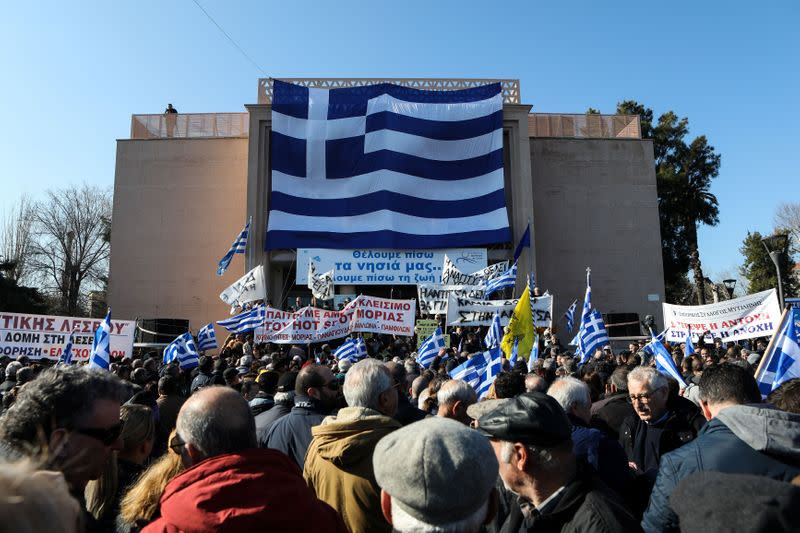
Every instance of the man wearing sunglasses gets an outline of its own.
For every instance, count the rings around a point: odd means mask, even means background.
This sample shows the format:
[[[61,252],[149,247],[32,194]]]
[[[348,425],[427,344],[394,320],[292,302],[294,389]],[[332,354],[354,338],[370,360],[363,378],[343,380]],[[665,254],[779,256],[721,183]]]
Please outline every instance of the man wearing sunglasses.
[[[294,406],[289,414],[276,421],[271,427],[266,440],[266,447],[281,451],[293,459],[299,467],[303,468],[305,455],[312,438],[311,428],[321,423],[323,419],[334,411],[339,404],[341,393],[339,383],[330,369],[322,365],[310,365],[300,371],[296,378]]]
[[[111,372],[92,370],[75,366],[59,366],[43,371],[38,377],[21,389],[15,402],[0,418],[0,444],[22,455],[38,452],[48,461],[48,468],[58,470],[63,473],[73,495],[85,509],[84,490],[88,482],[101,476],[113,451],[122,449],[120,407],[129,394],[126,385]],[[84,514],[89,523],[87,529],[91,529],[91,515]]]

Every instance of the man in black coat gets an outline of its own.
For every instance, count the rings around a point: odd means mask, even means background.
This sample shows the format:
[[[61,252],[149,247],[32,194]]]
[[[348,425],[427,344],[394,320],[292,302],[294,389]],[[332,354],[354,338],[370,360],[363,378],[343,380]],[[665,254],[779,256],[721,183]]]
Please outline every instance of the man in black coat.
[[[619,438],[619,430],[624,420],[635,413],[628,394],[627,377],[630,371],[628,367],[618,367],[611,375],[606,386],[606,398],[593,403],[591,407],[591,426],[604,432],[617,441]]]
[[[489,437],[500,466],[499,473],[504,485],[519,496],[520,505],[512,507],[502,530],[517,532],[523,527],[536,532],[592,531],[601,532],[639,531],[639,524],[614,492],[596,478],[594,473],[579,466],[573,451],[570,423],[565,412],[554,398],[540,392],[532,392],[501,402],[498,407],[481,416],[478,421],[478,429]]]

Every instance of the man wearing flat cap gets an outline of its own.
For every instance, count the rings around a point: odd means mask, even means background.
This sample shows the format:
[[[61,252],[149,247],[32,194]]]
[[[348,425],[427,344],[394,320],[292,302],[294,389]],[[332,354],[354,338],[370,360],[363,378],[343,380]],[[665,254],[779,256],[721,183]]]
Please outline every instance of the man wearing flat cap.
[[[381,508],[386,519],[395,531],[403,532],[432,531],[477,532],[494,517],[496,502],[494,485],[499,467],[489,442],[481,434],[454,420],[440,417],[430,417],[404,427],[382,438],[374,450],[373,461],[375,477],[381,489]]]
[[[521,527],[533,531],[581,531],[604,532],[640,531],[639,524],[625,507],[618,496],[587,469],[578,465],[572,449],[571,426],[566,414],[555,399],[540,392],[524,393],[505,402],[497,408],[486,413],[478,420],[479,431],[488,436],[499,463],[499,473],[507,488],[519,496],[520,506],[514,507],[503,528],[507,531],[519,531]]]

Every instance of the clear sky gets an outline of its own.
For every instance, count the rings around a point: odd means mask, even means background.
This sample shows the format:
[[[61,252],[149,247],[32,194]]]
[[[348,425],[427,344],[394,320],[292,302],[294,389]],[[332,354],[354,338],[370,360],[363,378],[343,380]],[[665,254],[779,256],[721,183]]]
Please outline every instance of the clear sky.
[[[393,2],[369,1],[247,1],[197,0],[259,66],[255,66],[223,36],[192,0],[5,2],[0,19],[0,98],[3,124],[0,128],[0,208],[8,209],[24,191],[33,195],[66,183],[113,184],[116,139],[129,137],[131,113],[161,113],[169,101],[182,112],[244,111],[243,104],[256,102],[258,77],[491,77],[520,79],[523,102],[542,112],[584,112],[589,106],[611,113],[620,99],[636,99],[660,113],[670,109],[690,119],[691,135],[705,134],[722,157],[722,167],[712,189],[720,201],[720,226],[700,229],[700,248],[706,273],[712,277],[736,270],[741,260],[739,248],[747,230],[771,232],[774,209],[781,201],[800,201],[797,155],[800,150],[800,1],[718,2],[564,1],[560,2],[439,0]]]

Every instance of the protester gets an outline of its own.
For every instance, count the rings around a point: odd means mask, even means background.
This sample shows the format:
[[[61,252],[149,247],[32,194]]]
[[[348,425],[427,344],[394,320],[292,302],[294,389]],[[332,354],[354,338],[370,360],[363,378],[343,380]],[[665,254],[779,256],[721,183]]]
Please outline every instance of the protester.
[[[372,459],[376,480],[381,489],[381,510],[394,531],[403,532],[435,531],[478,532],[492,517],[497,503],[493,488],[498,474],[498,464],[491,447],[484,437],[460,423],[432,416],[391,433],[378,442]]]
[[[394,418],[400,422],[404,426],[417,421],[421,420],[426,417],[426,413],[415,406],[412,405],[406,392],[406,381],[407,375],[405,366],[396,362],[389,362],[384,364],[389,371],[398,390],[398,406]]]
[[[463,381],[454,379],[448,381],[442,385],[437,394],[438,402],[438,406],[437,416],[452,419],[467,425],[469,425],[471,419],[467,413],[467,409],[478,400],[475,390],[470,385]]]
[[[779,409],[796,414],[800,414],[800,378],[794,378],[783,383],[768,396],[767,401]]]
[[[190,389],[191,394],[203,387],[212,385],[215,379],[212,373],[212,369],[215,361],[209,356],[200,357],[197,369],[198,371],[191,384]]]
[[[524,384],[525,386],[525,392],[546,392],[548,385],[546,380],[535,373],[530,373],[525,376]]]
[[[353,365],[346,376],[343,391],[348,407],[340,409],[337,415],[325,418],[322,424],[312,429],[313,439],[308,448],[303,474],[308,484],[320,499],[328,503],[341,514],[349,531],[390,531],[391,527],[385,520],[381,511],[380,490],[375,480],[372,457],[376,445],[381,438],[402,426],[393,417],[397,408],[397,388],[388,369],[381,363],[373,359],[365,359]]]
[[[298,372],[287,372],[280,376],[274,397],[274,406],[267,411],[261,413],[255,417],[258,445],[263,448],[267,448],[267,438],[272,426],[276,421],[285,416],[290,412],[294,405],[295,389]]]
[[[22,460],[17,462],[0,464],[0,530],[6,532],[32,533],[45,531],[52,533],[76,533],[83,530],[81,519],[81,509],[79,503],[73,498],[62,474],[54,471],[38,470],[35,463],[29,460]]]
[[[283,454],[274,450],[256,448],[255,422],[249,407],[241,395],[227,387],[207,387],[193,395],[182,407],[177,422],[177,433],[170,446],[179,450],[183,462],[188,468],[167,484],[160,502],[160,517],[142,530],[147,533],[178,530],[198,532],[260,530],[288,531],[296,529],[299,521],[310,531],[344,531],[341,520],[332,509],[315,498],[303,482],[298,468]]]
[[[601,531],[615,532],[639,530],[639,525],[615,494],[590,472],[579,468],[572,447],[570,422],[560,405],[551,396],[535,392],[522,394],[484,415],[478,421],[479,429],[488,436],[499,463],[499,473],[506,487],[520,496],[520,505],[513,507],[503,529],[509,531],[518,531],[523,527],[530,531]]]
[[[23,368],[23,366],[20,362],[16,361],[11,361],[5,368],[5,380],[0,385],[0,394],[5,394],[13,389],[17,385],[16,376],[19,369]]]
[[[166,449],[169,435],[175,427],[178,413],[185,399],[179,395],[179,384],[178,379],[171,375],[165,375],[158,380],[158,397],[157,401],[158,413],[157,436],[155,448],[159,453],[163,453]]]
[[[670,509],[668,501],[670,494],[681,479],[696,471],[715,471],[728,473],[755,474],[789,482],[800,473],[800,447],[795,443],[800,433],[800,415],[785,412],[757,405],[761,398],[756,381],[750,373],[739,366],[725,363],[706,368],[700,382],[700,395],[704,417],[709,421],[694,441],[663,457],[658,474],[642,524],[645,531],[677,531],[679,525],[675,513]]]
[[[619,439],[619,429],[626,418],[636,414],[629,398],[627,380],[630,369],[626,367],[618,367],[611,374],[606,385],[606,393],[603,399],[593,403],[591,407],[591,426],[603,431],[615,439]]]
[[[266,447],[278,450],[289,456],[302,469],[308,447],[312,437],[311,433],[312,427],[319,425],[325,417],[332,413],[338,405],[341,392],[339,384],[331,370],[327,366],[310,365],[300,371],[296,379],[294,405],[288,415],[276,420],[267,434]]]
[[[49,465],[63,473],[72,494],[85,510],[84,490],[88,482],[101,476],[113,451],[122,449],[120,410],[121,402],[126,399],[127,387],[112,373],[70,366],[48,368],[38,378],[21,389],[13,406],[0,416],[0,442],[9,450],[21,455],[39,454],[47,459]],[[85,512],[86,529],[93,532],[98,527],[93,517]]]

